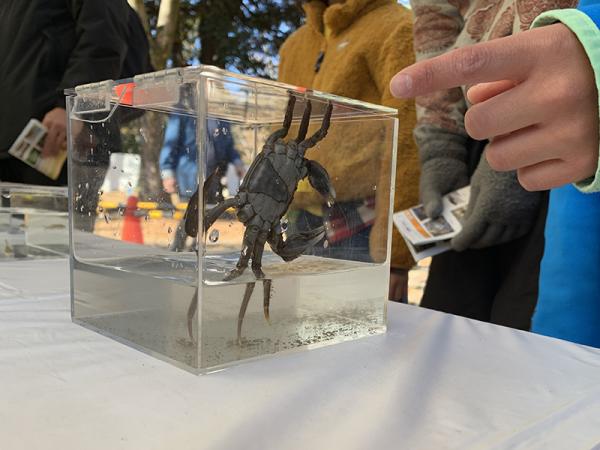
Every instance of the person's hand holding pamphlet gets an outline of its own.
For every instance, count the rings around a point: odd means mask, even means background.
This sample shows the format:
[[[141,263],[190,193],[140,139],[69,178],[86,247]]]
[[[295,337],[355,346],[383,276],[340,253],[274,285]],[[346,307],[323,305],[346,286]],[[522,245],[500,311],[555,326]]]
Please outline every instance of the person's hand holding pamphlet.
[[[462,230],[462,221],[468,205],[470,194],[470,185],[443,196],[443,203],[444,209],[437,219],[431,219],[426,215],[423,205],[418,205],[409,209],[395,213],[393,219],[395,225],[405,240],[410,251],[416,261],[439,254],[451,249],[450,240]]]
[[[55,156],[45,157],[42,156],[42,150],[47,130],[37,119],[31,119],[9,150],[9,154],[29,165],[50,178],[56,180],[59,176],[67,156],[67,152],[66,148],[62,148]]]

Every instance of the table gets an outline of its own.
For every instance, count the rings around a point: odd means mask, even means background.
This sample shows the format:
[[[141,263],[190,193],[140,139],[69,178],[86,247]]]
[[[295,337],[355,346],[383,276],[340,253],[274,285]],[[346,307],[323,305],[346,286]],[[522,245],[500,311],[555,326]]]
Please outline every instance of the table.
[[[205,376],[196,376],[71,323],[69,313],[68,266],[65,260],[0,263],[0,446],[1,450],[212,449],[581,449],[600,448],[600,350],[396,303],[389,306],[389,333],[320,349],[256,361]]]

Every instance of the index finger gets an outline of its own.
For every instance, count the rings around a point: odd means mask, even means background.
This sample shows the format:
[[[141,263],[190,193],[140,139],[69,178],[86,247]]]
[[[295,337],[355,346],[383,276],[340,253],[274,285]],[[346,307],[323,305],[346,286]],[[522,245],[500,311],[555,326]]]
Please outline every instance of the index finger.
[[[458,49],[450,52],[412,65],[395,75],[390,84],[391,93],[397,97],[407,98],[419,96],[440,90],[486,82],[505,80],[522,81],[530,69],[533,61],[532,48],[528,43],[532,38],[531,34],[540,30],[533,30],[519,34]]]

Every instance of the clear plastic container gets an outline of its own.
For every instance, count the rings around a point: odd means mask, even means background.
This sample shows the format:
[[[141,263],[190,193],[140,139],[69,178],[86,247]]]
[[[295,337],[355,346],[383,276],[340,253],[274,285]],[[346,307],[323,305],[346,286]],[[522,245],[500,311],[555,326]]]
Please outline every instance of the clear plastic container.
[[[397,121],[395,110],[208,67],[197,67],[147,74],[134,79],[83,86],[67,92],[70,123],[69,152],[71,197],[73,206],[71,243],[72,309],[73,321],[196,373],[203,373],[246,360],[285,351],[312,348],[385,332],[391,232],[391,213]],[[173,185],[172,176],[177,179],[177,193],[165,192]]]
[[[0,183],[0,244],[2,251],[0,251],[0,260],[30,259],[67,257],[69,253],[68,224],[68,193],[66,188],[4,183]]]

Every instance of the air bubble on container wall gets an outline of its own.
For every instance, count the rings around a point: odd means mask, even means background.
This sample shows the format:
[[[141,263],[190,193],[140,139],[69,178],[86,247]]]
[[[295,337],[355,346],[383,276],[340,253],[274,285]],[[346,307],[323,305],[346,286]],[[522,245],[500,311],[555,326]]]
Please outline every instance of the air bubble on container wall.
[[[210,242],[215,243],[219,240],[219,231],[216,229],[213,229],[209,235],[209,238]]]

